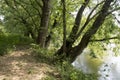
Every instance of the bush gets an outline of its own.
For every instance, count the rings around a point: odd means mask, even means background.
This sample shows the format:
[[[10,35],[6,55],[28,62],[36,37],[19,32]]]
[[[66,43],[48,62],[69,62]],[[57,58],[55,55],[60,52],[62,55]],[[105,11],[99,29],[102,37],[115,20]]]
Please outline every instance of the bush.
[[[33,51],[32,53],[35,54],[37,60],[40,61],[50,64],[50,63],[51,61],[52,62],[54,58],[53,54],[54,56],[54,51],[50,49],[40,48],[40,46],[36,44],[33,44],[32,42],[31,47]],[[52,64],[53,63],[51,63],[51,64]]]
[[[69,61],[65,61],[60,65],[61,64],[57,64],[60,66],[57,66],[58,70],[60,73],[62,80],[97,80],[97,74],[85,74],[78,70],[74,68],[71,64],[72,63],[67,62]]]
[[[48,73],[48,76],[43,80],[97,80],[97,75],[95,74],[83,74],[83,72],[76,69],[70,64],[72,63],[69,63],[69,59],[64,61],[61,63],[61,61],[57,61],[53,60],[57,58],[52,56],[54,55],[52,54],[55,52],[49,49],[50,50],[48,50],[40,48],[39,45],[33,44],[31,44],[32,47],[34,51],[34,53],[36,53],[38,58],[39,58],[40,61],[49,63],[50,64],[54,65],[55,68],[57,72],[57,74],[54,74],[54,71],[51,76],[51,74],[49,75]]]
[[[21,45],[25,44],[26,45],[31,43],[33,41],[31,39],[17,34],[0,34],[0,55],[3,55],[8,53],[15,48],[16,45]]]

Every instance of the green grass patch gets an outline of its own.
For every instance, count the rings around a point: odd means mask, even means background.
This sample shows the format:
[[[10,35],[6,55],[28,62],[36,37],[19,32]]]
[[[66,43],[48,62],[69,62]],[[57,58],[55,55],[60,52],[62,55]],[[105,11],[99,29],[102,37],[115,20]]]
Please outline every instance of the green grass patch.
[[[8,53],[14,49],[15,49],[15,46],[18,45],[27,45],[31,43],[33,41],[31,39],[17,34],[0,34],[0,55],[3,55]]]
[[[31,45],[34,51],[34,54],[37,54],[37,56],[39,60],[40,61],[45,62],[51,65],[52,66],[54,66],[56,70],[55,69],[55,73],[52,73],[48,74],[48,76],[43,80],[97,80],[97,74],[85,74],[81,71],[74,68],[71,64],[70,62],[69,64],[69,59],[66,60],[62,62],[58,61],[55,61],[56,57],[53,56],[54,52],[53,50],[47,49],[49,50],[45,49],[42,49],[38,46],[40,45],[33,44]],[[55,74],[56,73],[58,74]]]
[[[85,74],[81,71],[74,68],[71,64],[72,63],[70,63],[67,61],[63,61],[62,63],[58,63],[56,64],[56,68],[57,68],[61,76],[61,79],[64,80],[97,80],[97,74]],[[68,60],[69,60],[69,59],[68,58]]]

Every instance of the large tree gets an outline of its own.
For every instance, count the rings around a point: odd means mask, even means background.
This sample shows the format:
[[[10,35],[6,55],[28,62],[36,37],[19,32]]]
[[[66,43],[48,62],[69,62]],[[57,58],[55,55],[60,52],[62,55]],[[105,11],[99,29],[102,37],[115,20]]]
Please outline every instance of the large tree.
[[[15,30],[15,27],[17,27],[16,31],[17,31],[21,30],[25,36],[31,36],[34,40],[35,41],[41,46],[39,47],[44,47],[46,44],[48,30],[50,14],[50,8],[51,0],[23,0],[25,1],[17,0],[2,0],[1,2],[0,0],[1,4],[1,14],[4,15],[4,22],[6,27],[7,25],[7,28],[9,31],[8,27],[9,25],[12,30],[11,33],[13,30],[12,28],[14,27]],[[22,29],[19,29],[18,26],[21,27],[22,25]]]
[[[120,7],[115,8],[117,7],[111,7],[114,6],[117,1],[118,0],[104,0],[100,2],[97,3],[98,2],[94,2],[97,4],[96,5],[91,11],[88,15],[88,16],[85,22],[81,28],[81,26],[83,14],[85,10],[87,7],[88,5],[89,7],[90,0],[84,0],[84,1],[79,9],[75,19],[75,22],[71,32],[66,41],[66,54],[63,53],[63,46],[61,46],[61,48],[57,51],[56,55],[62,56],[63,55],[67,56],[65,57],[70,57],[70,60],[71,62],[75,60],[76,57],[82,53],[82,52],[88,45],[91,41],[91,39],[98,30],[101,27],[105,20],[107,16],[108,16],[114,11],[118,10],[119,8]],[[78,45],[74,46],[73,46],[75,42],[81,35],[80,43],[79,41]],[[91,23],[90,27],[86,30],[85,29],[88,27],[86,26],[90,23],[91,21]],[[85,33],[83,34],[81,33],[85,30]],[[97,13],[93,14],[94,10]],[[99,6],[99,10],[98,8]]]
[[[87,46],[91,46],[92,43],[94,43],[106,40],[119,38],[118,37],[116,32],[120,29],[114,25],[116,19],[118,23],[119,21],[116,17],[116,15],[112,12],[120,13],[118,12],[117,12],[120,8],[119,0],[23,0],[25,1],[19,0],[0,0],[0,10],[1,8],[0,14],[4,16],[4,23],[9,25],[7,25],[5,25],[7,29],[10,24],[12,31],[16,25],[17,30],[15,31],[23,31],[25,35],[30,36],[41,46],[39,47],[45,48],[49,43],[51,39],[53,41],[52,45],[56,45],[60,47],[60,48],[56,53],[55,55],[58,55],[61,59],[69,57],[71,62],[74,61],[75,58],[82,53],[82,52]],[[61,46],[56,44],[57,43],[61,44]],[[72,14],[74,13],[78,13],[76,15]],[[113,34],[111,33],[115,33],[113,37]]]
[[[48,31],[49,18],[50,14],[50,4],[51,0],[42,0],[43,4],[42,8],[42,12],[40,25],[40,29],[38,31],[38,40],[37,41],[40,45],[40,47],[44,48],[45,46],[46,39]]]

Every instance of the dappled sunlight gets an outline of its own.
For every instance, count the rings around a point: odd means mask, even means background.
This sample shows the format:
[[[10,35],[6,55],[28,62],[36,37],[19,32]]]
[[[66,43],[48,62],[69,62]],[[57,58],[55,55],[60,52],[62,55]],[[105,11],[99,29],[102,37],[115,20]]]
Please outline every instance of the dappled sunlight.
[[[36,57],[32,54],[30,49],[25,49],[27,50],[17,50],[13,52],[10,54],[4,56],[0,56],[0,79],[2,80],[6,79],[4,80],[41,80],[41,79],[46,77],[48,72],[51,73],[53,71],[51,66],[50,66],[47,64],[40,62],[35,59]]]
[[[98,80],[96,79],[103,80],[109,80],[111,79],[116,80],[120,80],[119,76],[120,74],[119,70],[120,64],[120,35],[120,0],[0,0],[0,80],[58,80]]]

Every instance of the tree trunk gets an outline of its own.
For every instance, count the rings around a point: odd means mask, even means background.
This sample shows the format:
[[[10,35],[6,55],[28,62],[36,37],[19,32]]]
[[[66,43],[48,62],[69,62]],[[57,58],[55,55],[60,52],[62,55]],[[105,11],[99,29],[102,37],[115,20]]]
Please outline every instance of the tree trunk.
[[[79,10],[76,17],[74,25],[70,34],[66,40],[66,52],[65,52],[67,56],[68,54],[67,53],[72,47],[72,46],[76,39],[77,33],[79,29],[81,20],[82,19],[82,15],[84,11],[84,10],[88,4],[90,0],[86,0],[82,5]],[[58,51],[57,51],[55,55],[62,55],[64,50],[63,51],[64,47],[64,43]]]
[[[39,46],[43,48],[45,47],[45,43],[47,35],[48,30],[48,26],[50,13],[50,1],[52,0],[41,0],[43,1],[42,14],[41,19],[40,28],[38,34],[37,43],[41,45]]]
[[[62,11],[63,15],[62,13],[63,17],[63,53],[66,53],[66,1],[64,0],[62,0],[63,10]]]
[[[54,20],[53,25],[51,27],[50,33],[49,34],[46,38],[45,45],[46,49],[50,44],[50,42],[52,38],[53,32],[52,31],[55,27],[56,29],[56,27],[58,23],[59,22],[55,19],[59,16],[57,15]]]
[[[86,48],[90,41],[90,39],[97,31],[103,23],[107,15],[107,13],[111,3],[113,0],[106,0],[103,6],[102,7],[100,14],[97,16],[91,28],[87,30],[85,34],[83,36],[79,44],[76,46],[68,50],[67,51],[68,55],[65,57],[70,57],[70,62],[73,62],[76,58],[77,56],[81,54],[84,49]]]

